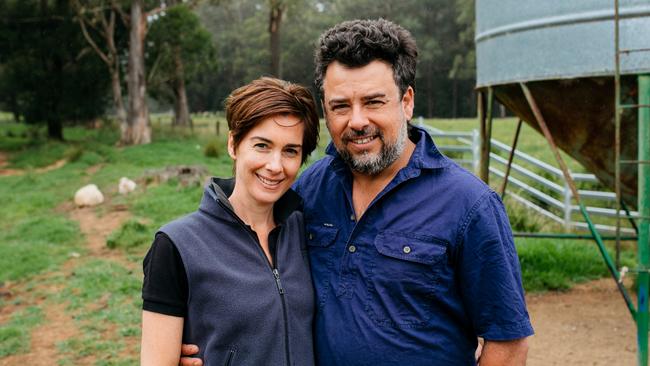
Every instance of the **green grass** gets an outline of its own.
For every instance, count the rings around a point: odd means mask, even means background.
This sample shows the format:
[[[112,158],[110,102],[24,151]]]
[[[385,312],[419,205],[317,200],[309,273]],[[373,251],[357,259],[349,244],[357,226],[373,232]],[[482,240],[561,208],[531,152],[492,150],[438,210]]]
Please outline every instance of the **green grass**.
[[[134,272],[112,261],[92,259],[77,266],[72,276],[65,279],[65,289],[60,292],[58,301],[67,302],[67,309],[73,316],[81,334],[58,344],[59,351],[64,357],[61,364],[77,364],[79,360],[92,355],[95,359],[95,365],[136,364],[139,354],[129,354],[125,348],[127,337],[136,342],[140,336],[140,326],[141,302],[140,295],[142,279],[140,272]]]
[[[590,241],[582,241],[547,239],[517,238],[516,244],[522,270],[523,283],[526,291],[565,290],[577,283],[608,276],[608,270],[594,242]],[[622,259],[623,264],[632,267],[634,262],[632,252],[624,251]],[[613,256],[612,249],[609,254]]]
[[[138,353],[126,345],[140,337],[141,281],[140,263],[158,228],[167,222],[195,210],[202,194],[203,187],[181,187],[175,181],[143,187],[141,179],[147,170],[163,168],[170,165],[204,165],[212,175],[231,176],[231,160],[225,152],[205,155],[206,146],[225,149],[226,125],[222,116],[196,117],[194,134],[187,130],[172,129],[164,118],[154,118],[154,142],[148,145],[117,147],[118,134],[115,126],[94,130],[76,127],[65,128],[65,142],[47,142],[42,129],[8,122],[5,115],[0,114],[0,150],[8,154],[11,168],[26,169],[23,176],[0,177],[0,282],[18,281],[31,298],[48,297],[43,306],[52,301],[63,303],[80,331],[78,335],[58,345],[61,365],[84,363],[90,357],[99,365],[128,365],[137,363]],[[592,242],[516,239],[525,287],[527,291],[563,290],[579,282],[608,275],[607,270]],[[67,217],[62,205],[71,203],[75,190],[88,183],[97,184],[110,202],[95,208],[99,217],[116,205],[125,206],[133,216],[110,235],[106,244],[125,256],[121,262],[85,256],[82,237],[77,223]],[[0,357],[16,352],[27,352],[29,345],[29,331],[43,320],[41,308],[28,306],[12,315],[0,328]],[[505,199],[515,231],[560,231],[557,225],[532,214]],[[46,284],[62,288],[53,298],[46,292],[34,292],[37,275],[60,268],[73,251],[83,255],[75,261],[72,275],[52,272]],[[521,143],[523,150],[544,160],[545,142],[533,131],[524,126]],[[477,127],[476,120],[426,120],[432,125],[448,130],[470,130]],[[510,142],[515,120],[495,120],[494,138]],[[139,182],[138,190],[127,196],[117,195],[117,182],[123,175]],[[63,168],[45,172],[36,170],[63,158],[70,160]],[[323,123],[321,130],[321,143],[315,158],[323,155],[329,137]],[[215,121],[222,119],[222,136],[214,137]],[[627,263],[632,263],[630,250],[623,253]]]
[[[8,322],[0,326],[0,357],[4,357],[11,354],[25,352],[29,350],[30,340],[30,332],[32,328],[42,322],[43,316],[41,309],[39,307],[31,306],[18,311],[12,315]]]

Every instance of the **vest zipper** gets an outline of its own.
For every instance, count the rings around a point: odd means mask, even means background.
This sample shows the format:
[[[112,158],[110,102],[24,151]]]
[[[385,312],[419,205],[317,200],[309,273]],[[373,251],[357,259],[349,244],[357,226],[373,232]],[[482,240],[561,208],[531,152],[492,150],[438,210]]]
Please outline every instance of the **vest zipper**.
[[[285,333],[285,349],[287,361],[287,365],[291,365],[289,345],[289,332],[288,317],[285,299],[285,291],[282,285],[279,272],[277,268],[273,268],[273,272],[281,299],[282,306],[283,310],[284,323]],[[277,263],[277,256],[276,258],[276,265]]]
[[[285,291],[282,285],[279,272],[277,268],[277,244],[275,245],[274,262],[275,267],[271,264],[263,250],[256,234],[250,229],[246,225],[231,209],[221,202],[217,201],[223,208],[232,214],[243,229],[247,232],[257,245],[260,254],[271,270],[278,290],[282,305],[285,335],[285,349],[287,364],[287,366],[292,366],[289,347],[289,331],[287,307],[284,295]]]
[[[226,361],[225,366],[230,366],[234,357],[235,353],[235,350],[231,348],[229,351],[228,356]]]

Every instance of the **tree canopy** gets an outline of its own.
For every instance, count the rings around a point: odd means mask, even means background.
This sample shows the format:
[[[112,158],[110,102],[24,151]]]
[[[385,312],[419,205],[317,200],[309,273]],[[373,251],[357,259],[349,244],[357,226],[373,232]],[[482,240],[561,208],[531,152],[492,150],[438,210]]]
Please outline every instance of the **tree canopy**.
[[[310,86],[313,80],[313,49],[319,35],[337,22],[358,18],[386,18],[404,26],[415,36],[420,50],[416,84],[416,115],[444,117],[474,116],[476,110],[473,89],[475,83],[474,26],[474,0],[394,0],[379,2],[367,0],[348,1],[342,0],[196,0],[192,1],[160,0],[4,0],[0,5],[0,108],[29,123],[48,123],[51,137],[60,138],[63,123],[92,119],[107,112],[118,111],[118,120],[127,120],[124,105],[128,105],[129,116],[133,116],[132,91],[147,90],[149,97],[173,108],[178,125],[190,123],[189,112],[220,110],[224,99],[234,89],[262,75],[272,75]],[[141,6],[139,22],[135,22],[131,12],[135,5]],[[146,83],[125,94],[126,85],[134,86],[134,81]],[[149,113],[138,114],[140,123],[147,123]],[[142,69],[132,73],[132,64]]]

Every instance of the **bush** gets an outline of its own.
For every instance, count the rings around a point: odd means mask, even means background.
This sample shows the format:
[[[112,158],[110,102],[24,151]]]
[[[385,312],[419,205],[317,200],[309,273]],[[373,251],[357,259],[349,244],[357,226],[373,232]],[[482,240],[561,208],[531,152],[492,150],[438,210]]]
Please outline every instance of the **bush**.
[[[225,150],[225,146],[224,145],[223,140],[214,138],[207,142],[204,148],[204,155],[207,157],[211,157],[216,158],[220,156],[221,152]]]
[[[63,156],[68,162],[74,162],[79,160],[83,154],[84,152],[83,148],[79,146],[74,145],[69,147],[64,151]]]
[[[139,220],[135,219],[130,219],[123,224],[120,228],[109,235],[106,242],[107,246],[112,249],[117,248],[122,248],[126,249],[135,248],[145,244],[149,244],[152,240],[152,235],[153,230]]]

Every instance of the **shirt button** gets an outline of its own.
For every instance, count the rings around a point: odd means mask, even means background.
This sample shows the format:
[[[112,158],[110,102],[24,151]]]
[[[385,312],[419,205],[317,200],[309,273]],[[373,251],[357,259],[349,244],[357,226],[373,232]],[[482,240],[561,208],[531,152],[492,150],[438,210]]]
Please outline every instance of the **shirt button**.
[[[313,233],[309,233],[308,237],[311,241],[313,238]]]
[[[350,217],[350,220],[354,221],[355,220],[355,216],[353,213]]]
[[[356,246],[352,245],[351,244],[348,248],[348,250],[351,254],[352,253],[356,252],[356,248],[357,250]]]
[[[409,247],[408,245],[403,247],[403,251],[405,254],[409,254],[411,251],[410,245]]]

